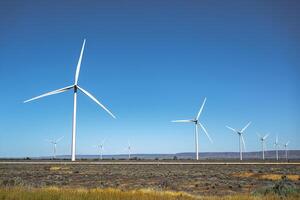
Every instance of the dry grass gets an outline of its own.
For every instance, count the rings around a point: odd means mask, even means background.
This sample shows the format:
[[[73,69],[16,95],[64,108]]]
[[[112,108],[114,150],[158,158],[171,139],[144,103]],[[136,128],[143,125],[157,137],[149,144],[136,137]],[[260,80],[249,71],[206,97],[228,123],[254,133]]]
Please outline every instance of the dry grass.
[[[199,197],[180,192],[163,191],[145,190],[139,190],[123,191],[116,189],[69,189],[63,188],[50,187],[48,188],[0,188],[0,199],[3,200],[200,200],[257,200],[261,199],[270,200],[279,200],[280,197],[269,195],[271,196],[260,196],[240,195],[224,196],[220,197],[212,196]],[[290,197],[286,199],[293,200],[299,199],[296,197]]]
[[[49,170],[51,171],[55,171],[68,170],[71,168],[67,167],[55,166],[51,166]]]
[[[281,174],[274,174],[270,173],[266,174],[261,174],[249,172],[242,172],[244,173],[239,173],[233,174],[233,176],[243,178],[252,178],[259,179],[270,180],[274,181],[281,180],[283,175]],[[292,181],[299,181],[300,179],[300,175],[292,174],[288,175],[285,175],[287,179],[291,180]]]
[[[282,177],[282,175],[278,174],[264,174],[260,176],[261,179],[274,180],[280,180]],[[288,179],[292,181],[296,181],[300,180],[300,175],[286,175],[287,179]]]

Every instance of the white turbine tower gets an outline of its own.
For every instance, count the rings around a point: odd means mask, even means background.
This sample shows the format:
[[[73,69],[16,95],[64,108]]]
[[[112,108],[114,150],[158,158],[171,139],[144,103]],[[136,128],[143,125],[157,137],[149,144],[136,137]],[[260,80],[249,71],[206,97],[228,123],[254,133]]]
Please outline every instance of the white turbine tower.
[[[280,149],[278,149],[280,145],[278,141],[278,137],[277,135],[275,141],[274,145],[276,149],[276,160],[278,161],[279,160],[279,156],[278,151]]]
[[[285,151],[285,155],[287,161],[288,159],[288,148],[287,147],[290,142],[289,140],[288,142],[284,144]]]
[[[60,139],[54,140],[46,140],[49,141],[52,145],[53,143],[53,158],[55,159],[56,158],[57,146],[58,142],[59,142],[64,138],[62,137],[58,138]]]
[[[264,136],[262,137],[259,133],[258,136],[261,142],[262,146],[262,159],[265,160],[265,140],[268,138],[269,134],[267,134]]]
[[[85,45],[86,40],[84,39],[77,66],[76,71],[74,84],[63,88],[52,91],[30,99],[25,101],[24,102],[24,103],[38,99],[44,97],[68,91],[69,90],[73,90],[74,94],[74,98],[73,117],[72,136],[72,141],[71,156],[71,160],[75,162],[76,146],[76,121],[77,101],[77,91],[79,90],[89,97],[107,112],[114,118],[117,118],[103,105],[91,94],[87,91],[80,87],[79,87],[78,83],[78,79],[80,70],[81,63]]]
[[[206,98],[205,98],[197,115],[196,118],[187,120],[174,120],[171,122],[188,123],[194,123],[195,125],[195,146],[196,160],[199,160],[199,151],[198,130],[199,125],[203,130],[206,135],[212,144],[212,140],[208,133],[202,124],[200,123],[199,118],[201,114],[205,104],[206,100]]]
[[[233,131],[238,134],[239,138],[239,146],[240,156],[240,160],[244,159],[243,158],[242,153],[243,152],[242,147],[242,143],[245,151],[245,148],[246,150],[245,143],[243,136],[244,131],[246,130],[251,123],[250,121],[243,129],[239,131],[228,126],[226,126],[227,128]]]

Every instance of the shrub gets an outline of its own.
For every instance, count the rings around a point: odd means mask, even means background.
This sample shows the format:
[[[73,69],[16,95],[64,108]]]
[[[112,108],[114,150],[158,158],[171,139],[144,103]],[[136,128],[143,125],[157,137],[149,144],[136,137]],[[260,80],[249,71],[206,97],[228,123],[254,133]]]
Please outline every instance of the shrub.
[[[295,196],[299,196],[300,198],[300,189],[298,188],[290,181],[288,179],[286,176],[282,176],[281,179],[282,180],[277,181],[275,184],[270,187],[265,188],[254,191],[254,194],[263,195],[265,196],[266,195],[274,194],[282,197]]]

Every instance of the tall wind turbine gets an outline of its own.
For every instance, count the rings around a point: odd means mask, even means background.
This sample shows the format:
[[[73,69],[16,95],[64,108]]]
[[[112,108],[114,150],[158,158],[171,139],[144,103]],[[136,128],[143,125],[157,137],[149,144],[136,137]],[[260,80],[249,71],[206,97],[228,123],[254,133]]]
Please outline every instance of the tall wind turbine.
[[[206,135],[212,144],[212,140],[208,133],[202,124],[200,123],[199,118],[201,114],[203,109],[206,102],[206,98],[205,98],[196,117],[194,119],[182,120],[174,120],[171,122],[188,123],[194,123],[195,125],[195,146],[196,160],[199,160],[199,152],[198,131],[198,127],[200,126],[203,130]]]
[[[238,134],[239,138],[239,146],[240,156],[240,160],[244,159],[243,158],[242,153],[243,152],[242,147],[242,143],[245,151],[246,146],[245,148],[245,142],[243,136],[244,131],[246,130],[251,123],[250,121],[244,128],[239,131],[235,129],[228,126],[225,126],[229,129],[233,131]]]
[[[58,142],[62,141],[60,140],[64,138],[62,137],[58,138],[60,139],[54,140],[48,140],[52,145],[53,143],[53,158],[55,159],[56,158],[57,146]]]
[[[262,159],[265,160],[265,153],[264,155],[265,147],[265,140],[268,138],[269,134],[267,134],[264,136],[262,137],[259,133],[258,136],[261,142],[262,146]]]
[[[288,142],[284,144],[285,150],[285,155],[287,161],[288,159],[288,148],[287,147],[290,142],[289,140]]]
[[[75,161],[76,147],[76,122],[77,102],[77,91],[79,90],[89,97],[107,112],[114,118],[116,118],[108,109],[97,100],[94,96],[84,89],[79,86],[78,84],[78,80],[80,69],[83,54],[86,40],[84,39],[83,43],[78,62],[75,75],[75,79],[74,84],[69,86],[46,93],[30,99],[23,102],[25,103],[44,97],[68,91],[69,90],[73,90],[74,94],[73,116],[72,136],[71,161]]]
[[[278,137],[277,135],[274,143],[274,145],[276,149],[276,158],[277,162],[279,159],[278,150],[280,149],[278,149],[280,145],[278,141]]]

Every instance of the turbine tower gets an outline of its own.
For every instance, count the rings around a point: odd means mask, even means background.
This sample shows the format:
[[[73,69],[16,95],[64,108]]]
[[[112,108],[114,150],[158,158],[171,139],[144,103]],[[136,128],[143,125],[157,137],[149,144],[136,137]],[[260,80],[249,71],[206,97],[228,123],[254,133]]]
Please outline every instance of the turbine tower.
[[[239,131],[235,129],[228,126],[225,126],[229,129],[233,131],[238,134],[239,138],[239,146],[240,156],[240,160],[244,159],[243,158],[242,153],[243,152],[242,147],[242,143],[245,151],[245,148],[246,150],[245,143],[243,136],[244,131],[246,130],[251,123],[250,121],[244,128]]]
[[[100,143],[101,144],[96,146],[98,149],[99,147],[100,157],[99,157],[101,161],[103,158],[103,152],[105,140],[104,140]]]
[[[262,137],[259,133],[258,136],[261,142],[262,146],[262,159],[265,160],[265,152],[264,154],[265,148],[265,140],[268,138],[269,134],[267,134],[264,136]]]
[[[285,149],[285,153],[286,161],[288,160],[288,148],[287,147],[290,142],[289,140],[288,142],[284,144]]]
[[[68,91],[69,90],[73,90],[74,94],[74,98],[73,111],[73,116],[72,135],[72,139],[71,156],[71,160],[75,162],[76,146],[76,122],[77,102],[77,94],[78,90],[82,92],[94,101],[114,118],[116,118],[108,109],[97,100],[94,96],[84,89],[78,85],[78,81],[80,70],[81,63],[85,45],[86,40],[84,39],[83,43],[78,62],[75,75],[75,79],[74,84],[66,87],[49,92],[30,99],[23,102],[25,103],[44,97]]]
[[[279,156],[278,151],[280,149],[278,149],[280,145],[278,141],[278,137],[277,135],[275,141],[274,145],[276,149],[276,160],[278,161],[279,160]]]
[[[54,140],[48,140],[52,145],[53,143],[53,158],[55,159],[56,158],[57,146],[58,142],[59,142],[64,138],[62,137],[58,138],[60,139]]]
[[[199,160],[199,144],[198,139],[199,135],[198,134],[198,130],[199,126],[200,126],[212,144],[212,140],[208,133],[202,124],[201,122],[200,124],[199,118],[201,114],[203,109],[206,102],[206,98],[205,98],[196,117],[194,119],[182,120],[174,120],[171,122],[188,123],[194,123],[195,125],[195,146],[196,160]]]

